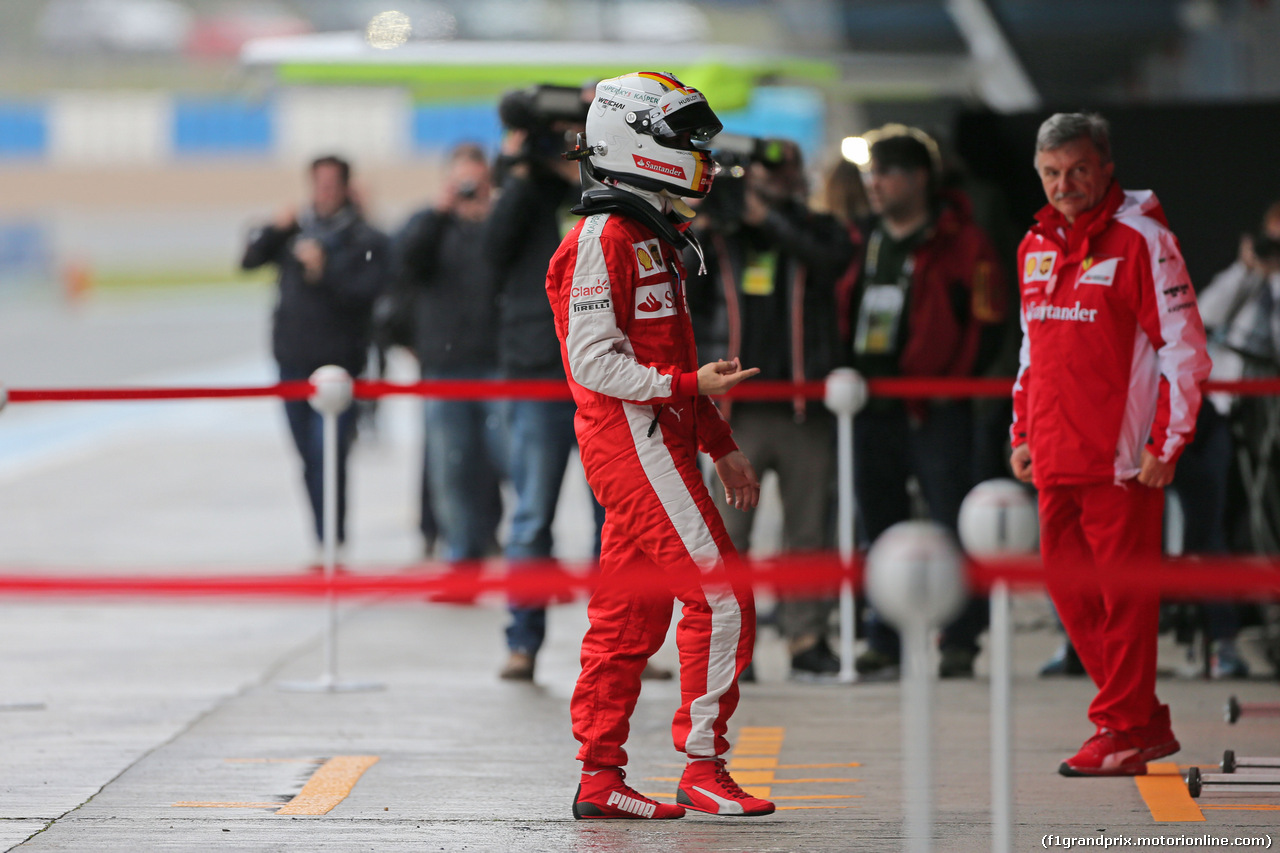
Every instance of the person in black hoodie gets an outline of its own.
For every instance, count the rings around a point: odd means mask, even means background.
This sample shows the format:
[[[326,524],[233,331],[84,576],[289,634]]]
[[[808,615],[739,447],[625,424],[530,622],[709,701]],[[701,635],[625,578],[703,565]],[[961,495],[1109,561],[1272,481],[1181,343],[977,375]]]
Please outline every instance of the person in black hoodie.
[[[365,221],[351,194],[349,163],[340,158],[326,155],[310,163],[311,202],[301,210],[285,209],[273,221],[252,231],[240,265],[247,271],[272,263],[278,268],[278,298],[273,317],[272,350],[283,381],[307,379],[319,366],[338,365],[355,377],[364,369],[370,344],[372,304],[390,279],[389,239]],[[303,463],[304,482],[311,505],[317,542],[323,542],[323,464],[322,419],[306,401],[285,401],[285,410],[291,433]],[[337,542],[345,542],[346,488],[346,459],[355,435],[355,409],[349,409],[339,417],[338,509]]]
[[[580,125],[558,122],[545,128],[508,128],[502,151],[505,176],[488,222],[485,251],[496,271],[498,287],[498,355],[501,374],[508,379],[565,379],[546,283],[548,263],[576,218],[568,212],[579,200],[578,166],[561,158]],[[514,400],[508,409],[508,472],[516,497],[504,556],[513,561],[548,559],[552,554],[552,524],[568,460],[576,442],[573,425],[575,404],[568,400]],[[504,679],[532,680],[535,659],[545,635],[545,601],[512,602],[512,621],[506,632],[510,657],[501,674]]]
[[[759,367],[763,380],[800,381],[822,380],[843,360],[836,313],[836,287],[857,256],[858,231],[832,215],[811,210],[807,202],[807,188],[800,148],[790,140],[766,140],[759,143],[736,192],[725,186],[726,196],[736,201],[712,205],[701,228],[702,213],[693,223],[706,250],[707,277],[693,280],[690,297],[691,310],[713,317],[699,343],[701,358],[722,357]],[[780,402],[720,402],[740,447],[761,473],[772,468],[777,475],[782,498],[784,549],[791,553],[820,551],[829,547],[833,472],[835,468],[834,419],[821,403],[798,399]],[[837,598],[832,595],[783,598],[777,607],[777,625],[789,647],[793,678],[835,677],[841,666],[828,641],[828,622]],[[748,553],[755,512],[731,511],[720,490],[712,490],[729,534],[739,552]]]
[[[396,240],[397,289],[412,316],[412,343],[424,379],[493,379],[497,377],[496,294],[493,271],[482,242],[492,199],[491,177],[487,154],[477,144],[463,143],[450,152],[447,182],[437,204],[413,215]],[[493,547],[502,513],[500,482],[505,468],[506,438],[502,401],[427,399],[425,405],[423,516],[437,519],[445,544],[445,557],[452,562],[479,560]]]

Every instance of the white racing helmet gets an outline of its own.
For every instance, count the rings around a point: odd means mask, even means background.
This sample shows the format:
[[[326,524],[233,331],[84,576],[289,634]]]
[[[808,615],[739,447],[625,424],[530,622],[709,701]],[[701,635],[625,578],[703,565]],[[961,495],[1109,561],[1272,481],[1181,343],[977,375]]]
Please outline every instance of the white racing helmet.
[[[593,178],[607,177],[651,192],[665,190],[674,195],[701,198],[710,190],[716,167],[709,153],[695,147],[694,143],[706,143],[724,127],[700,91],[684,85],[670,73],[637,72],[599,82],[586,121],[586,140],[582,155]]]

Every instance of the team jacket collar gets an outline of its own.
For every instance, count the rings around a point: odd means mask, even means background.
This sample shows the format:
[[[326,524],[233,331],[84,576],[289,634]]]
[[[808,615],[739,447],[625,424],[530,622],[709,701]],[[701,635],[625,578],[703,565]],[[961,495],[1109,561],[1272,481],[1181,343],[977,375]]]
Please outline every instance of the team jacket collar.
[[[1088,255],[1090,239],[1103,231],[1127,198],[1117,182],[1113,179],[1101,202],[1077,217],[1075,223],[1068,223],[1065,217],[1050,204],[1046,204],[1036,215],[1037,225],[1033,226],[1033,231],[1063,247],[1067,253],[1067,261],[1081,260]]]

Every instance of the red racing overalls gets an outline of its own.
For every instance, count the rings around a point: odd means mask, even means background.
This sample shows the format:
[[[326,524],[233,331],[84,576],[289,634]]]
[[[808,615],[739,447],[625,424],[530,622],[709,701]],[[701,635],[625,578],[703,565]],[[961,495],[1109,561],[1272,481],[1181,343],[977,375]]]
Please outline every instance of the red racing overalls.
[[[674,597],[682,602],[684,612],[677,629],[682,702],[672,725],[676,750],[698,756],[720,755],[730,748],[724,734],[739,697],[737,679],[751,658],[756,624],[752,592],[697,464],[699,448],[717,459],[736,449],[728,427],[708,397],[697,395],[696,352],[684,291],[684,270],[677,250],[637,219],[614,212],[589,215],[575,225],[550,263],[546,286],[577,411],[575,425],[583,466],[594,494],[606,510],[598,586],[588,606],[590,625],[582,644],[582,668],[571,703],[573,731],[582,745],[577,758],[591,765],[624,766],[630,717],[640,690],[640,675],[648,658],[661,647],[669,628]]]

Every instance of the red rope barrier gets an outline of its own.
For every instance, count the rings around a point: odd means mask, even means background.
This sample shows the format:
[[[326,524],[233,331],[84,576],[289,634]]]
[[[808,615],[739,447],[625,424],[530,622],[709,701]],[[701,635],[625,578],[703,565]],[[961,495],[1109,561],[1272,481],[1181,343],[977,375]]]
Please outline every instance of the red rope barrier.
[[[9,403],[93,401],[131,401],[232,398],[276,397],[289,400],[304,400],[309,398],[315,390],[308,380],[298,380],[265,386],[233,387],[207,387],[203,388],[185,387],[58,389],[9,389]]]
[[[427,380],[405,383],[399,383],[382,380],[355,380],[354,385],[354,396],[360,399],[375,399],[391,396],[417,396],[451,400],[483,400],[506,399],[547,400],[568,400],[572,398],[566,380],[525,379],[521,380]]]
[[[530,601],[567,601],[594,588],[599,576],[593,563],[568,566],[552,561],[531,561],[514,568],[508,564],[498,566],[421,564],[406,572],[355,573],[344,570],[330,579],[318,573],[261,575],[152,575],[118,576],[26,574],[0,574],[0,596],[56,596],[101,595],[140,597],[315,597],[324,595],[435,598],[445,600],[474,600],[477,596],[497,594]],[[1168,599],[1280,599],[1280,562],[1249,558],[1212,560],[1184,559],[1165,561],[1154,568],[1110,571],[1104,582],[1114,589],[1162,593]],[[858,591],[862,587],[863,567],[859,560],[847,568],[835,553],[785,556],[747,563],[749,581],[782,597],[811,597],[834,594],[845,579]],[[995,582],[1004,582],[1016,592],[1043,589],[1046,575],[1037,557],[971,561],[965,568],[971,590],[986,594]],[[663,574],[649,570],[621,575],[619,583],[633,592],[671,592]],[[1084,588],[1097,582],[1088,572],[1067,572],[1058,585],[1069,591],[1074,584]]]
[[[264,386],[210,387],[64,388],[58,389],[22,388],[8,389],[8,403],[95,401],[137,401],[275,397],[290,400],[308,399],[315,390],[309,381],[299,380]],[[353,386],[356,399],[373,399],[390,396],[415,396],[445,399],[505,399],[568,400],[571,396],[565,380],[429,380],[401,383],[378,380],[355,380]],[[912,399],[933,398],[1001,398],[1010,395],[1013,381],[1007,378],[939,378],[903,377],[871,379],[867,384],[872,397]],[[789,401],[798,396],[808,399],[823,399],[825,385],[821,380],[801,383],[762,380],[744,382],[725,395],[738,400]],[[1280,396],[1280,379],[1256,379],[1231,382],[1206,382],[1203,390],[1244,396]]]
[[[1108,569],[1102,582],[1114,589],[1148,592],[1155,591],[1168,598],[1209,599],[1267,598],[1280,596],[1280,562],[1261,558],[1182,558],[1164,560],[1154,567],[1129,567]],[[1039,558],[1028,557],[996,560],[972,560],[967,568],[971,588],[986,593],[994,583],[1003,581],[1012,589],[1037,589],[1045,587],[1045,571]],[[1081,588],[1096,588],[1099,580],[1095,570],[1062,573],[1055,585],[1064,589]]]

